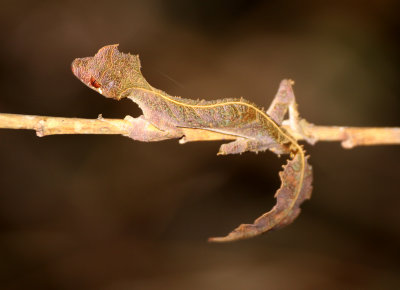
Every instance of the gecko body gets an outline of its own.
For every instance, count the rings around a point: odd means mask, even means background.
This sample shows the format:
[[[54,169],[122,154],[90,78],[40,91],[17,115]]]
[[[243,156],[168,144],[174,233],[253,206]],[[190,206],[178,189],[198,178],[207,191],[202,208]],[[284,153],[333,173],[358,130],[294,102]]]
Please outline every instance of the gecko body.
[[[180,138],[182,143],[189,141],[212,140],[234,140],[220,146],[219,155],[235,154],[251,151],[255,152],[269,150],[277,154],[291,154],[292,158],[281,173],[282,185],[276,194],[277,202],[274,208],[260,217],[252,224],[242,224],[226,237],[212,238],[211,241],[228,241],[250,237],[290,223],[296,218],[300,211],[300,204],[311,196],[311,166],[309,166],[303,149],[297,142],[281,125],[285,115],[289,110],[290,123],[297,132],[301,133],[301,129],[292,88],[291,80],[283,80],[276,96],[270,107],[267,111],[244,99],[223,99],[214,101],[194,100],[171,96],[162,91],[152,87],[144,78],[140,71],[140,62],[138,56],[118,52],[117,45],[112,45],[101,48],[95,56],[77,59],[72,63],[72,71],[83,83],[107,97],[117,99],[128,98],[137,103],[144,114],[138,118],[126,117],[131,123],[128,136],[135,140],[144,141],[157,141],[174,138]]]

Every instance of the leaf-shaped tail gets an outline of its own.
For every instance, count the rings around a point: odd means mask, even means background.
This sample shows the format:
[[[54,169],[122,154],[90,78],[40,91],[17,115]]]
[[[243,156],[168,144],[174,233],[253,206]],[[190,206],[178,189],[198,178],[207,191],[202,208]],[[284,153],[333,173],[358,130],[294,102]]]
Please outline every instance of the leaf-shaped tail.
[[[277,229],[292,223],[300,213],[300,206],[302,202],[311,197],[312,187],[312,167],[307,163],[308,156],[306,157],[302,148],[298,147],[300,149],[293,159],[290,159],[287,164],[283,166],[284,170],[279,173],[282,182],[281,186],[275,195],[277,202],[275,206],[268,212],[256,219],[253,224],[242,224],[226,236],[224,237],[213,237],[208,240],[212,242],[225,242],[248,238],[258,235],[273,229]]]

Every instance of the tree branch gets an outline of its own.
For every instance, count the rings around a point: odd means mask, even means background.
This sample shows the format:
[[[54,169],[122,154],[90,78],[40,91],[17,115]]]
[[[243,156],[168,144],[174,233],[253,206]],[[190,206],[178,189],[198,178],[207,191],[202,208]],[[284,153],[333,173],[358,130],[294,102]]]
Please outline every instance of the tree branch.
[[[122,119],[106,119],[101,116],[97,119],[69,118],[12,114],[0,113],[0,128],[11,129],[26,129],[35,130],[38,137],[49,135],[62,134],[115,134],[128,135],[129,129],[132,125],[129,121]],[[306,134],[313,137],[316,142],[321,141],[340,141],[344,148],[352,148],[356,146],[400,144],[400,128],[358,127],[332,126],[316,126],[308,123],[304,128]],[[288,125],[282,126],[299,141],[303,138],[297,133],[292,131]],[[228,135],[224,137],[222,133],[218,139],[225,140],[233,137]],[[218,140],[215,138],[204,138],[206,139]]]

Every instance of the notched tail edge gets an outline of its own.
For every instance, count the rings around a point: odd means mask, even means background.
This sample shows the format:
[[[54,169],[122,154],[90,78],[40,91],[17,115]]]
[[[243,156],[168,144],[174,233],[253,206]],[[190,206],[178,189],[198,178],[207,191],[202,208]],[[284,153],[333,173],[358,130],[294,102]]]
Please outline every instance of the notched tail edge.
[[[268,212],[258,218],[251,224],[242,224],[236,228],[225,237],[213,237],[208,239],[209,242],[229,242],[253,237],[269,231],[281,228],[292,223],[297,218],[301,211],[300,206],[303,202],[311,197],[312,187],[312,168],[308,163],[308,158],[302,150],[289,160],[287,164],[283,166],[284,170],[279,173],[282,184],[275,195],[277,202],[275,206]]]

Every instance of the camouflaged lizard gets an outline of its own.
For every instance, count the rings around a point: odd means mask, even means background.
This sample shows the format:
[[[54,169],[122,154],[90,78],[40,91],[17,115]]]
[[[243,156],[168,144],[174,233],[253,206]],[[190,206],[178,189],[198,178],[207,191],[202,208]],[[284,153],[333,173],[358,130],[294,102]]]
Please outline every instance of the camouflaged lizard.
[[[220,242],[229,241],[251,237],[289,224],[300,214],[300,204],[305,200],[310,198],[312,189],[312,168],[308,163],[304,150],[290,134],[281,126],[287,111],[289,115],[289,123],[292,130],[301,135],[307,140],[313,142],[310,138],[303,133],[292,88],[292,80],[282,80],[277,94],[267,111],[244,99],[223,99],[212,101],[194,100],[171,96],[160,90],[153,88],[141,74],[139,56],[119,52],[116,45],[109,45],[100,49],[95,56],[75,59],[72,64],[72,71],[81,81],[107,98],[117,99],[128,98],[139,105],[144,114],[137,118],[125,117],[130,123],[128,137],[135,140],[148,142],[176,138],[182,143],[191,141],[212,140],[234,140],[221,146],[217,154],[221,155],[242,153],[248,151],[256,152],[269,150],[279,155],[284,154],[290,154],[291,158],[280,173],[282,184],[280,188],[276,193],[277,203],[272,209],[255,220],[253,224],[242,224],[225,237],[209,238],[210,241]]]

